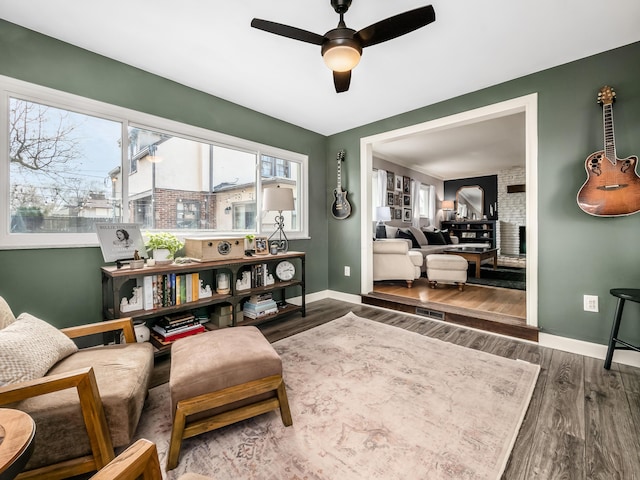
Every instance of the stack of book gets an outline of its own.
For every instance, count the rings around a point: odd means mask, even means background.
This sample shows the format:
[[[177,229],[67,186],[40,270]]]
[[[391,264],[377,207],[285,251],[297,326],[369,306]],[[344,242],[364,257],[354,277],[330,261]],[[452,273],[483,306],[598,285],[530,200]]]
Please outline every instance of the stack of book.
[[[205,328],[193,314],[189,313],[180,313],[182,314],[169,315],[165,316],[157,322],[152,328],[153,336],[158,337],[162,343],[168,343],[184,337],[204,332]]]
[[[272,293],[265,293],[263,294],[251,296],[248,301],[244,303],[243,310],[244,316],[250,318],[254,319],[273,314],[278,312],[278,307],[276,303],[272,298]]]

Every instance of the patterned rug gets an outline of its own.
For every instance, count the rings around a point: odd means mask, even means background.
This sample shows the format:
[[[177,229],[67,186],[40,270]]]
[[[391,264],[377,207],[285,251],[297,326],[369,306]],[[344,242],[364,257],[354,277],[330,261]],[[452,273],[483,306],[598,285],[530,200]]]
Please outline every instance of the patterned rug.
[[[273,344],[283,360],[285,378],[294,424],[285,428],[277,411],[184,441],[178,467],[164,476],[172,480],[186,472],[193,472],[211,476],[217,480],[246,479],[292,480],[409,479],[499,479],[504,469],[536,383],[539,367],[523,361],[515,361],[433,339],[419,334],[359,317],[351,313],[343,317]],[[168,383],[151,389],[136,436],[154,441],[158,447],[161,464],[164,470],[171,426]]]

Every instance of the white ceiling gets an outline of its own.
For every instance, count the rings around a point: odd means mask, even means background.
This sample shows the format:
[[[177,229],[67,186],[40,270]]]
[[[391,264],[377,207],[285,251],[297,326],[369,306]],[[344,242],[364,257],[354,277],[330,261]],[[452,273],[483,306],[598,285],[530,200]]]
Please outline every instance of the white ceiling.
[[[203,1],[199,0],[110,0],[106,2],[79,0],[0,0],[0,18],[34,30],[316,132],[329,135],[640,40],[640,0],[484,0],[354,0],[345,17],[346,25],[357,30],[393,15],[431,3],[436,11],[436,22],[409,34],[365,49],[361,62],[353,71],[350,91],[336,95],[330,71],[325,67],[318,47],[251,28],[249,23],[255,17],[282,23],[321,34],[337,26],[338,17],[327,0],[286,1],[282,0]],[[432,138],[424,155],[446,159],[460,156],[458,151],[433,151],[439,142]],[[477,140],[490,142],[497,135],[475,131]],[[398,155],[410,156],[411,145],[396,145]],[[507,155],[510,148],[500,148]],[[472,161],[473,152],[465,154]]]

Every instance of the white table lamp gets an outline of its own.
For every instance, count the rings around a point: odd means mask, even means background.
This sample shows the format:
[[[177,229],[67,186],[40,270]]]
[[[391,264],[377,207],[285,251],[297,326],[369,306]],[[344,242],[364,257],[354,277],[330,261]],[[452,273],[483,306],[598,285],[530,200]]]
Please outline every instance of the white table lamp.
[[[293,190],[289,188],[282,188],[279,186],[263,188],[263,198],[262,209],[265,211],[277,211],[278,215],[275,218],[275,225],[276,229],[268,240],[269,245],[276,243],[279,252],[288,252],[288,240],[284,231],[284,218],[282,214],[283,211],[293,211],[295,207],[294,203]],[[277,234],[277,241],[275,238]]]

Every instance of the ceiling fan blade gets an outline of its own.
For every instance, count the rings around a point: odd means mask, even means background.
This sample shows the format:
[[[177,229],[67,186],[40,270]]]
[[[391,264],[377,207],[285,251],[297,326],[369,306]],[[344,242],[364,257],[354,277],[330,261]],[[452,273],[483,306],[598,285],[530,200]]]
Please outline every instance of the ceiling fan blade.
[[[435,12],[432,5],[428,5],[393,16],[364,28],[355,34],[355,37],[359,38],[363,48],[369,46],[381,43],[406,34],[418,29],[435,21]]]
[[[338,72],[334,71],[333,74],[334,82],[336,93],[339,93],[347,91],[349,89],[351,77],[351,71],[342,72]]]
[[[270,21],[254,18],[251,23],[252,27],[271,33],[304,42],[318,45],[322,45],[324,38],[323,36],[301,29]]]

